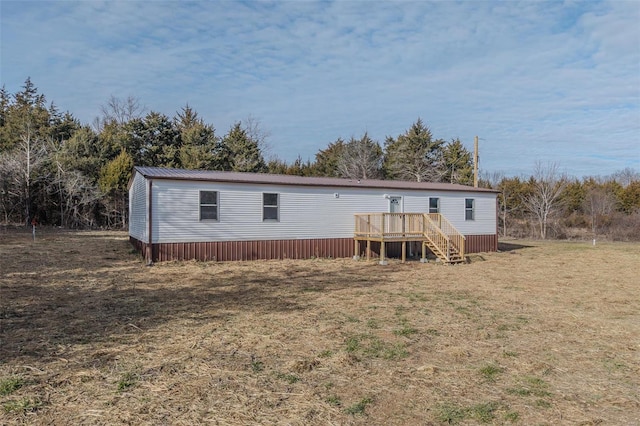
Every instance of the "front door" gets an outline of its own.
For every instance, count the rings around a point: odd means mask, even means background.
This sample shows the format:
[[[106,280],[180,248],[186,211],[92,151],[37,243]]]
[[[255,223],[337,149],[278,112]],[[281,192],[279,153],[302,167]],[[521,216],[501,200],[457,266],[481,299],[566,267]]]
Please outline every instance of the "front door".
[[[387,222],[388,227],[387,232],[393,233],[397,233],[402,232],[402,219],[401,215],[390,215],[390,216]],[[389,213],[402,213],[402,197],[389,197]]]
[[[402,211],[402,198],[400,197],[390,197],[389,200],[389,212],[392,213],[401,213]]]

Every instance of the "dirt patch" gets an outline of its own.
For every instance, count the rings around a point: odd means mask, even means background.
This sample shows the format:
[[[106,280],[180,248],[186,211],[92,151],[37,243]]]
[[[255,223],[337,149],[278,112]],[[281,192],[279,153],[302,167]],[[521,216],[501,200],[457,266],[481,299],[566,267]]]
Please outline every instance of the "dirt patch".
[[[384,267],[372,262],[345,260],[267,261],[224,263],[161,263],[149,268],[133,253],[123,232],[55,232],[43,230],[33,242],[30,232],[4,232],[0,237],[0,424],[431,424],[636,424],[640,422],[640,306],[638,274],[640,246],[633,244],[550,243],[510,241],[506,252],[478,254],[470,264],[454,266],[393,262]]]

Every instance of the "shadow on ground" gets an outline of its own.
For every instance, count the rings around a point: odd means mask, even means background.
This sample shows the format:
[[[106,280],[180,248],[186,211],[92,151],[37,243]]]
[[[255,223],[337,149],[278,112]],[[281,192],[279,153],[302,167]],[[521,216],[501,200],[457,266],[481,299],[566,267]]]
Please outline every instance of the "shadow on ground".
[[[499,242],[498,245],[498,251],[503,252],[509,252],[533,247],[534,246],[510,242]]]
[[[24,362],[63,357],[71,346],[101,344],[121,344],[135,338],[137,333],[161,327],[173,321],[190,321],[195,325],[207,322],[222,321],[241,312],[263,313],[297,311],[314,308],[309,291],[328,292],[357,287],[372,287],[385,281],[383,275],[395,268],[386,269],[372,281],[371,264],[354,262],[345,267],[325,268],[319,263],[274,262],[226,264],[187,262],[147,267],[131,251],[127,241],[112,236],[76,233],[51,236],[37,244],[31,244],[20,238],[13,244],[5,242],[0,248],[1,266],[7,273],[0,277],[0,363],[10,363],[18,359]]]

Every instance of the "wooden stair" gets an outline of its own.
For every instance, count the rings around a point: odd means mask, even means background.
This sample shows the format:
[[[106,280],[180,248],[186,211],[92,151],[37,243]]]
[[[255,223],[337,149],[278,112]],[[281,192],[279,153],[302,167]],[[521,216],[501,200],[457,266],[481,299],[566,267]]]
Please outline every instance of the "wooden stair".
[[[464,247],[465,237],[443,216],[439,214],[425,214],[424,235],[423,245],[438,257],[439,260],[447,264],[465,263]]]
[[[460,252],[455,246],[451,245],[449,246],[448,253],[446,248],[439,247],[435,244],[427,237],[423,242],[426,247],[438,257],[438,259],[445,263],[450,264],[462,263],[466,261],[464,257],[460,253]]]

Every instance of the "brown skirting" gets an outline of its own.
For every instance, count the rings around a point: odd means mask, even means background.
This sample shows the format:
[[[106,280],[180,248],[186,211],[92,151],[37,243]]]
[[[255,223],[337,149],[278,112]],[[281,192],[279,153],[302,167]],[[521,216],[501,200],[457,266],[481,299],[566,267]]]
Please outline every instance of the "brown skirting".
[[[354,253],[354,240],[350,238],[335,238],[331,239],[283,240],[251,241],[209,242],[183,243],[167,243],[153,244],[153,251],[152,258],[153,262],[175,260],[224,261],[278,259],[339,258],[352,257]],[[466,237],[466,253],[497,251],[498,235],[470,235]],[[386,256],[393,258],[401,258],[401,243],[386,243]],[[131,244],[144,256],[148,244],[134,238],[130,237]],[[409,243],[407,245],[408,256],[411,251],[415,256],[420,256],[421,248],[420,243]],[[370,255],[374,257],[379,256],[380,242],[372,242]],[[366,256],[366,241],[359,241],[359,255]]]
[[[466,252],[469,253],[494,252],[498,250],[498,237],[496,233],[492,235],[469,235],[465,236],[466,240],[465,242]]]
[[[281,240],[253,241],[207,242],[183,243],[167,243],[153,244],[153,261],[186,260],[219,261],[254,260],[277,259],[307,259],[316,257],[321,258],[353,257],[354,243],[352,238],[335,238],[333,239]],[[144,255],[148,244],[130,237],[131,244]]]

